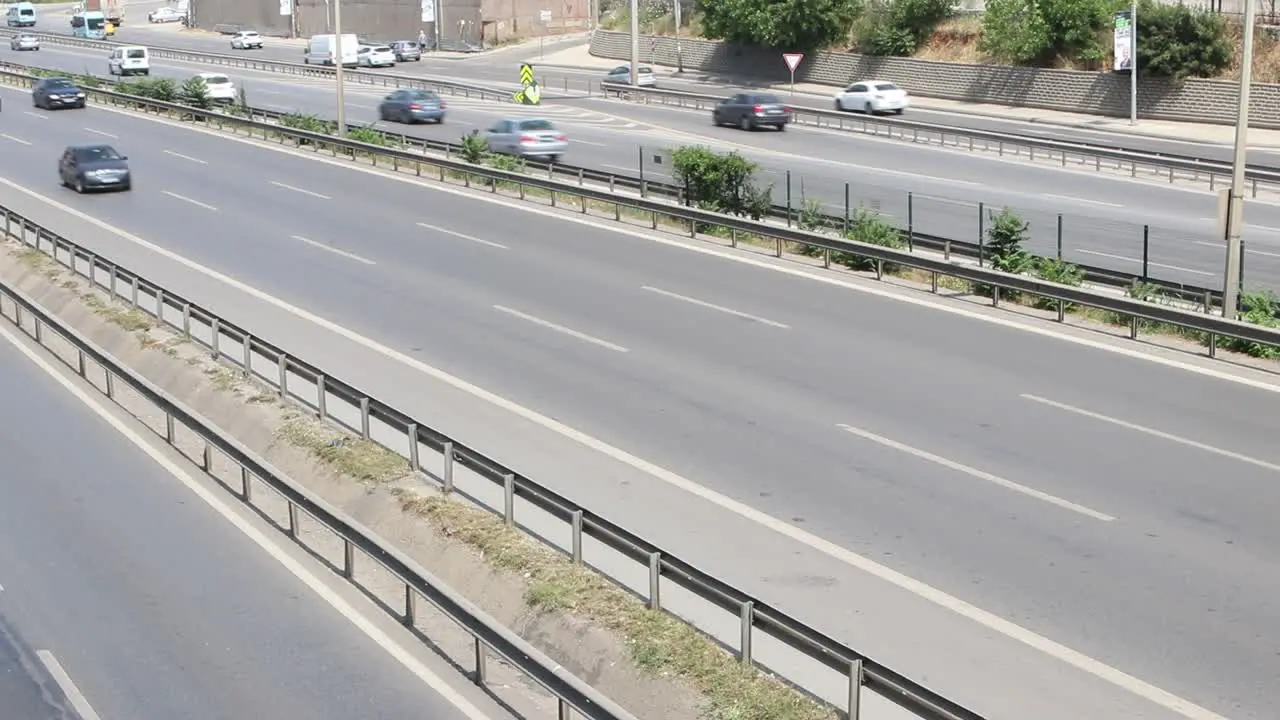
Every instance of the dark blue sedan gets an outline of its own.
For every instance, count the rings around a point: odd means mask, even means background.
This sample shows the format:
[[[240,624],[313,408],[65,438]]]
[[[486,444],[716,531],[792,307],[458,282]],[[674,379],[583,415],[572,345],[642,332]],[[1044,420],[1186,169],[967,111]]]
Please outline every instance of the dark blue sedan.
[[[81,193],[91,190],[118,190],[127,191],[131,189],[131,174],[126,158],[109,145],[97,144],[67,146],[59,162],[59,174],[63,186],[70,187]]]
[[[446,115],[446,105],[440,96],[430,90],[416,89],[400,89],[387,96],[379,106],[379,120],[412,124],[420,122],[428,122],[443,123]]]

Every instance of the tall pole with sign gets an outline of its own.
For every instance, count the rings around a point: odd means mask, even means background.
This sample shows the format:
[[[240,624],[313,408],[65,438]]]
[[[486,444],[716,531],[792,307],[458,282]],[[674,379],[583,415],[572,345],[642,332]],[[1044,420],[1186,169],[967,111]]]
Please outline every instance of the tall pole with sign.
[[[1242,236],[1244,192],[1253,52],[1253,41],[1255,29],[1256,0],[1245,0],[1244,31],[1232,178],[1226,219],[1227,227],[1227,242],[1226,265],[1224,275],[1223,316],[1235,320],[1237,316],[1242,253]]]
[[[638,22],[639,13],[638,0],[630,0],[629,10],[630,20],[631,45],[630,52],[630,84],[634,87],[638,87],[638,69],[640,60],[639,21]]]
[[[674,8],[675,40],[675,47],[677,63],[677,73],[683,73],[681,38],[681,26],[682,22],[681,11],[681,4],[682,0],[673,0]]]
[[[804,57],[804,53],[784,53],[783,58],[789,70],[790,74],[791,94],[795,95],[795,72]]]
[[[336,87],[337,101],[337,136],[346,137],[344,80],[344,59],[342,40],[341,9],[342,0],[334,0],[334,25],[335,33],[334,42]]]
[[[1130,55],[1132,59],[1130,74],[1130,125],[1137,125],[1137,93],[1138,71],[1137,35],[1138,31],[1137,14],[1137,2],[1133,0],[1130,10],[1131,25],[1130,38]]]
[[[1137,52],[1136,29],[1136,1],[1134,1],[1129,10],[1116,12],[1113,17],[1113,71],[1117,73],[1128,73],[1130,78],[1130,124],[1136,124],[1137,118]]]

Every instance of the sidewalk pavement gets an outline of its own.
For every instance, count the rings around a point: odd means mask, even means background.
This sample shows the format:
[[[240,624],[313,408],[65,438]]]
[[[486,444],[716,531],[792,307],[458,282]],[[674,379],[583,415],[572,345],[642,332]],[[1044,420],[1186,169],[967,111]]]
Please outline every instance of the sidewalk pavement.
[[[1141,120],[1131,127],[1128,119],[1030,108],[915,97],[912,106],[925,110],[980,116],[1000,120],[1059,126],[1121,134],[1142,135],[1165,139],[1231,145],[1234,141],[1234,125],[1221,125],[1155,120]],[[622,61],[590,55],[588,45],[580,45],[546,55],[534,64],[540,68],[555,67],[570,69],[606,69],[615,67]],[[1248,146],[1256,148],[1280,149],[1280,130],[1250,128]],[[686,81],[725,84],[725,78],[698,72],[677,73],[672,69],[655,65],[657,74]],[[836,92],[836,87],[812,83],[796,83],[795,91],[800,94],[830,98]],[[790,92],[790,83],[774,83],[762,86],[780,93]]]

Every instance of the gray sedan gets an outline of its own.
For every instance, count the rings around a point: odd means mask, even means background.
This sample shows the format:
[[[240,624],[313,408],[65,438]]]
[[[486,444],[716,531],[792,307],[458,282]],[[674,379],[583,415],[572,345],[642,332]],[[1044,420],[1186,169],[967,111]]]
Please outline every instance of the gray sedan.
[[[38,37],[30,34],[22,33],[12,37],[10,44],[11,49],[16,51],[29,50],[38,51],[40,48],[40,42]]]
[[[490,152],[514,155],[526,158],[545,158],[556,164],[568,147],[568,137],[556,128],[550,120],[539,118],[504,118],[487,130],[487,142]]]

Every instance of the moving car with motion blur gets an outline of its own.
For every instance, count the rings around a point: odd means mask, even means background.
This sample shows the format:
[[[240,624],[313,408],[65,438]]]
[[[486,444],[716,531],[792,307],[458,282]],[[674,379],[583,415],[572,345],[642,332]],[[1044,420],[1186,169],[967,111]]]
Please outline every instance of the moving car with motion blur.
[[[446,105],[442,98],[433,91],[422,89],[399,89],[384,98],[378,109],[380,120],[411,124],[430,121],[439,124],[444,123],[446,112]]]
[[[18,51],[36,51],[40,50],[40,42],[37,36],[25,33],[21,33],[12,37],[10,43],[11,50]]]
[[[237,98],[237,88],[231,79],[223,73],[209,72],[195,74],[195,78],[203,79],[209,98],[216,102],[225,103],[235,102]]]
[[[791,108],[783,104],[776,95],[759,93],[741,93],[720,102],[713,108],[712,115],[713,126],[734,125],[747,132],[762,127],[773,127],[780,131],[785,130],[787,124],[791,122],[793,115]]]
[[[180,22],[185,18],[185,13],[170,7],[160,7],[148,13],[147,17],[148,23],[159,23]]]
[[[359,66],[368,67],[393,67],[396,63],[396,55],[389,46],[381,45],[365,45],[360,47],[357,53],[357,61]]]
[[[59,161],[59,174],[62,185],[83,193],[92,190],[116,190],[127,191],[131,190],[131,176],[126,156],[122,155],[109,145],[101,144],[67,146]]]
[[[853,83],[835,96],[835,110],[840,111],[860,111],[870,115],[888,112],[901,115],[909,105],[909,97],[907,92],[892,82],[871,80]]]
[[[64,108],[84,108],[86,104],[86,93],[67,77],[52,77],[39,80],[33,87],[32,92],[33,107],[49,110]]]
[[[421,61],[422,57],[422,50],[416,41],[411,41],[404,40],[392,42],[389,46],[392,50],[395,56],[397,62]]]
[[[546,159],[553,163],[558,163],[562,155],[568,148],[568,137],[557,129],[550,120],[541,118],[505,118],[500,120],[487,130],[486,137],[488,148],[491,152],[518,156],[524,158]]]
[[[263,38],[257,31],[251,30],[246,30],[235,33],[230,40],[230,45],[232,49],[263,49]]]
[[[630,64],[624,64],[609,71],[603,82],[610,84],[630,85],[631,81],[630,74]],[[656,76],[650,66],[640,65],[637,69],[637,87],[648,88],[657,88]]]

